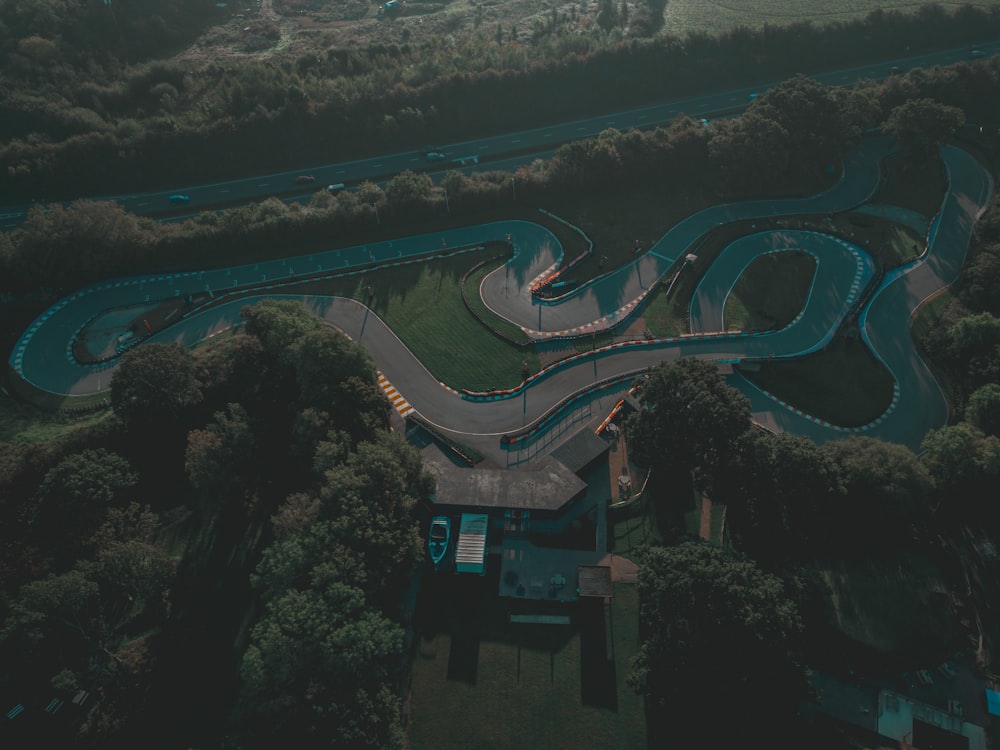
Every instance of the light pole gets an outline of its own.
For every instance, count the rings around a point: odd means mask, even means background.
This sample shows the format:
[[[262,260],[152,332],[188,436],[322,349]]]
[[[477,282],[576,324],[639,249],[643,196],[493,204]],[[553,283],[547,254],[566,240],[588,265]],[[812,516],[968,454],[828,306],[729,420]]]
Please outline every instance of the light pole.
[[[380,218],[377,204],[378,203],[373,201],[372,204],[376,214],[377,224],[381,225],[380,224]]]
[[[513,199],[516,203],[516,188],[515,179],[513,176],[511,179],[513,198]]]
[[[444,192],[444,196],[446,204],[446,209],[448,214],[450,214],[450,207],[447,190],[446,188],[443,188]]]

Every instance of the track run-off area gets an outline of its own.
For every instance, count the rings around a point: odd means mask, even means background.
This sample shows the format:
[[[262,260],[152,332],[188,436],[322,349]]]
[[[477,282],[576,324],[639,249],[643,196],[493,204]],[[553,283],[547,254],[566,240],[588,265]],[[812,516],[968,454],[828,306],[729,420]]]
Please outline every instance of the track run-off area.
[[[657,283],[676,271],[709,231],[726,223],[797,214],[830,214],[854,209],[869,201],[879,186],[881,160],[891,152],[889,140],[874,137],[852,151],[845,159],[841,176],[833,187],[810,198],[750,201],[709,207],[676,224],[649,250],[630,263],[554,299],[537,299],[530,288],[564,262],[562,246],[546,228],[527,221],[502,221],[238,267],[111,280],[86,287],[56,302],[21,335],[8,361],[17,374],[36,387],[56,394],[83,395],[108,390],[117,359],[95,365],[76,361],[73,341],[93,322],[117,311],[137,310],[179,297],[210,295],[212,304],[188,313],[142,342],[177,342],[188,347],[241,323],[239,309],[267,297],[297,300],[368,349],[377,367],[426,423],[510,464],[511,441],[503,438],[534,428],[534,440],[559,421],[558,409],[618,397],[644,370],[662,361],[689,355],[724,363],[797,357],[822,349],[849,314],[857,314],[862,338],[895,379],[894,396],[886,412],[868,426],[844,427],[819,420],[777,400],[737,374],[728,379],[750,399],[754,419],[769,429],[806,435],[820,442],[852,434],[865,434],[917,448],[928,430],[943,426],[948,420],[948,400],[915,348],[908,329],[919,305],[955,280],[964,262],[974,224],[994,191],[992,177],[970,154],[950,145],[941,150],[948,178],[948,192],[931,224],[921,258],[877,278],[871,256],[842,239],[804,230],[756,232],[734,241],[721,252],[698,284],[690,307],[691,335],[620,343],[567,358],[530,377],[520,388],[488,394],[463,394],[435,379],[380,318],[360,302],[340,297],[296,294],[295,286],[302,281],[369,272],[374,267],[435,259],[446,249],[509,241],[515,250],[512,260],[486,277],[479,287],[485,305],[539,341],[605,330],[630,317]],[[725,300],[745,268],[759,255],[788,250],[808,252],[817,264],[806,306],[791,324],[774,332],[734,333],[722,331]]]

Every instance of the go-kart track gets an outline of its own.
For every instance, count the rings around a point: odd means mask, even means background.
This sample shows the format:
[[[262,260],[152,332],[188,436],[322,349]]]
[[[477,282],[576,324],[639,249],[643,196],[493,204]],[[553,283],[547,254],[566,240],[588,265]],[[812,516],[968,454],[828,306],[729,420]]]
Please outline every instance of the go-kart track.
[[[918,306],[954,280],[964,261],[973,225],[988,203],[993,187],[991,176],[967,153],[949,145],[942,153],[948,176],[948,192],[930,227],[923,256],[876,279],[874,262],[863,250],[817,231],[766,231],[745,236],[725,248],[701,279],[691,304],[692,335],[619,344],[565,359],[531,377],[523,387],[487,395],[461,394],[434,378],[381,320],[362,303],[339,297],[295,294],[296,282],[365,271],[373,266],[432,260],[443,246],[456,248],[509,239],[515,257],[483,280],[480,290],[486,305],[539,340],[606,329],[631,315],[654,285],[675,271],[708,231],[729,222],[796,214],[829,214],[855,208],[870,200],[880,181],[880,163],[892,148],[886,139],[871,139],[847,156],[840,180],[831,189],[811,198],[753,201],[710,207],[681,221],[637,260],[556,299],[538,300],[530,287],[564,259],[561,246],[548,229],[526,221],[504,221],[227,269],[113,280],[82,289],[52,305],[22,334],[9,360],[16,373],[38,388],[58,394],[89,394],[108,389],[116,360],[92,366],[75,361],[72,342],[93,320],[113,318],[113,311],[136,311],[176,297],[212,294],[213,305],[187,314],[143,342],[177,342],[189,346],[240,323],[239,309],[266,297],[295,298],[367,348],[379,369],[425,422],[503,462],[518,443],[500,439],[535,426],[535,441],[559,418],[556,406],[617,398],[643,370],[662,361],[687,355],[723,362],[797,357],[818,350],[831,338],[848,313],[858,313],[862,337],[895,378],[894,399],[884,414],[868,426],[846,428],[818,420],[782,403],[736,374],[729,380],[750,398],[754,419],[770,429],[807,435],[818,441],[862,433],[916,448],[927,431],[947,423],[948,403],[933,376],[915,350],[908,329]],[[795,321],[780,331],[753,334],[724,332],[722,313],[726,298],[748,263],[760,254],[794,249],[809,252],[816,260],[816,272],[806,305]]]

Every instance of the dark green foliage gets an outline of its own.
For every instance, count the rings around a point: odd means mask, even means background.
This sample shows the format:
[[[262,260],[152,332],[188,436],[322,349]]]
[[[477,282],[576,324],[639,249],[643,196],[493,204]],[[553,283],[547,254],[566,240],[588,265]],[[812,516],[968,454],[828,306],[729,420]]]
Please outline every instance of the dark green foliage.
[[[111,385],[111,402],[116,414],[131,428],[141,427],[154,429],[169,425],[182,424],[189,409],[202,401],[202,393],[194,358],[190,351],[178,344],[150,343],[128,352],[114,373]]]
[[[994,435],[985,435],[973,425],[966,421],[928,432],[921,444],[921,460],[935,481],[942,508],[942,515],[949,518],[962,518],[977,517],[991,519],[995,516],[996,486],[1000,475],[1000,440]]]
[[[131,191],[154,170],[166,184],[217,179],[301,164],[355,158],[360,154],[414,147],[431,140],[458,141],[478,133],[534,126],[562,118],[744,84],[967,42],[995,35],[1000,19],[994,9],[905,15],[878,11],[864,21],[816,26],[807,23],[734,30],[720,36],[694,35],[683,41],[661,35],[645,41],[633,38],[656,34],[663,22],[664,0],[635,2],[627,27],[630,40],[616,44],[614,34],[559,33],[559,11],[526,52],[511,49],[509,29],[484,29],[479,38],[329,50],[322,59],[297,60],[275,55],[233,66],[212,63],[196,71],[159,61],[123,66],[138,44],[144,59],[201,23],[213,7],[206,3],[168,2],[146,12],[147,3],[30,3],[31,8],[58,8],[57,13],[20,13],[21,3],[6,3],[0,16],[11,30],[0,49],[9,87],[0,108],[0,163],[8,176],[5,201]],[[966,95],[983,111],[992,108],[993,71],[969,67],[918,79],[896,75],[885,87],[889,107],[927,95],[947,102]],[[607,27],[626,24],[615,1],[603,4],[600,23]],[[280,32],[272,22],[253,21],[254,35],[272,42]],[[259,149],[263,143],[281,143],[283,148]]]
[[[929,518],[929,502],[933,479],[908,447],[871,438],[855,436],[823,444],[822,451],[829,455],[837,467],[845,489],[844,500],[838,510],[827,517],[827,535],[841,549],[862,550],[871,545],[882,544],[887,539],[908,539],[913,528],[925,528]]]
[[[737,457],[718,484],[715,499],[727,504],[727,517],[734,546],[759,562],[770,566],[784,559],[809,559],[829,547],[831,552],[840,546],[840,540],[830,536],[827,524],[829,519],[839,514],[844,492],[838,467],[829,455],[808,438],[783,433],[776,435],[755,430],[746,433],[740,444]]]
[[[363,744],[389,748],[401,746],[400,705],[393,688],[403,669],[403,631],[383,613],[392,611],[422,552],[416,525],[416,501],[430,490],[429,478],[423,473],[419,453],[393,436],[381,433],[373,443],[362,443],[341,462],[332,457],[317,497],[304,492],[290,496],[273,520],[277,538],[265,551],[252,580],[267,609],[254,628],[241,665],[243,728],[238,732],[249,747],[271,747],[276,742],[307,747],[353,747]]]
[[[642,465],[662,467],[681,474],[695,472],[697,484],[704,489],[710,488],[719,472],[731,463],[736,452],[739,438],[750,428],[749,401],[740,393],[726,384],[715,364],[690,357],[683,357],[651,369],[642,382],[640,399],[644,407],[625,423],[633,459]]]
[[[111,504],[136,484],[137,476],[125,458],[102,449],[88,449],[67,457],[45,474],[37,493],[38,506],[36,520],[42,534],[59,540],[62,554],[79,552],[89,536],[95,532],[109,511]]]
[[[770,744],[776,747],[799,700],[805,696],[806,676],[794,657],[801,631],[798,609],[779,578],[761,572],[753,562],[702,542],[687,542],[671,548],[652,548],[642,556],[639,572],[641,646],[628,679],[631,686],[647,698],[647,718],[651,746],[661,746],[680,723],[698,727],[699,742],[708,747],[722,747],[725,743],[766,731]],[[727,721],[718,721],[718,706],[726,706]]]
[[[932,99],[923,98],[910,100],[894,108],[883,124],[883,132],[895,136],[900,146],[910,152],[915,159],[924,160],[934,154],[965,122],[965,113],[956,107],[946,105]]]
[[[1000,437],[1000,384],[994,383],[988,383],[972,393],[967,402],[965,414],[967,419],[973,424],[987,434]]]

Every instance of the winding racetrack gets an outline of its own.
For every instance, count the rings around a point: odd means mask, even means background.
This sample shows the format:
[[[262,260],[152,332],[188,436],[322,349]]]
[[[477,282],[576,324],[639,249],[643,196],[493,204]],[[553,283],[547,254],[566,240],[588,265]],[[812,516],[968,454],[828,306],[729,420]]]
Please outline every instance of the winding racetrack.
[[[363,272],[374,260],[379,264],[405,262],[436,250],[510,238],[516,252],[514,259],[482,281],[481,292],[487,306],[539,339],[583,331],[599,330],[619,322],[714,226],[733,221],[799,213],[826,214],[850,209],[869,200],[878,186],[880,161],[891,149],[886,139],[871,139],[847,156],[840,182],[822,194],[804,199],[745,202],[708,208],[680,222],[635,262],[597,279],[558,300],[537,301],[530,293],[531,283],[563,258],[556,237],[539,225],[521,221],[498,222],[295,258],[232,268],[108,281],[79,291],[50,307],[22,335],[9,360],[16,373],[37,387],[59,394],[91,394],[108,388],[115,365],[87,366],[75,362],[71,349],[76,333],[104,311],[209,291],[232,300],[191,315],[148,339],[191,345],[240,322],[239,308],[267,296],[297,299],[365,346],[382,372],[425,420],[503,461],[500,437],[537,422],[568,396],[588,389],[596,382],[633,375],[664,360],[689,355],[720,361],[800,356],[823,347],[851,308],[859,312],[863,338],[896,378],[895,396],[889,410],[869,426],[844,428],[816,420],[781,403],[737,375],[730,381],[750,398],[755,419],[771,429],[804,434],[820,441],[859,432],[916,448],[928,430],[947,423],[947,400],[908,336],[911,316],[921,302],[952,282],[962,267],[975,220],[987,205],[994,186],[988,173],[966,152],[947,146],[942,153],[949,177],[949,191],[932,225],[923,257],[886,275],[871,292],[875,265],[864,251],[818,232],[759,232],[738,240],[724,250],[701,280],[691,305],[692,335],[675,339],[636,342],[578,356],[547,369],[504,398],[471,400],[438,382],[374,313],[358,302],[342,298],[294,294],[295,275]],[[804,312],[787,328],[767,334],[721,333],[724,300],[747,264],[761,253],[794,249],[810,252],[817,261],[816,274]],[[622,391],[628,384],[624,380],[594,400]]]

